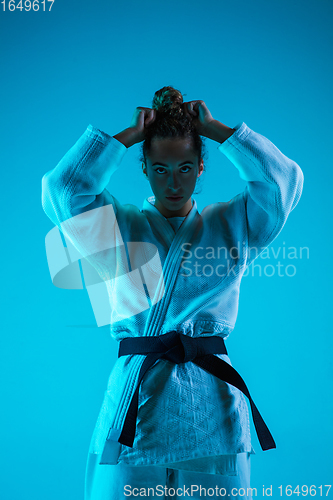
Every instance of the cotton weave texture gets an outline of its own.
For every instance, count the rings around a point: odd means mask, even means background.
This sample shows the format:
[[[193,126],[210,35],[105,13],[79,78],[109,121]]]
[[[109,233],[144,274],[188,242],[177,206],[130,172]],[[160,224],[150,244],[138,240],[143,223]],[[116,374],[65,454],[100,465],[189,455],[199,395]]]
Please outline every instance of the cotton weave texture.
[[[96,271],[105,284],[110,308],[104,324],[109,324],[111,336],[118,341],[126,337],[162,335],[172,330],[194,337],[218,335],[226,339],[233,330],[237,316],[240,282],[246,269],[280,233],[290,213],[297,205],[303,189],[303,174],[298,164],[284,155],[273,143],[241,122],[235,128],[235,132],[217,148],[238,169],[240,177],[246,182],[245,189],[229,201],[210,204],[199,213],[194,197],[192,208],[183,220],[168,221],[154,205],[154,197],[145,198],[142,209],[130,204],[121,204],[109,190],[110,176],[119,167],[127,148],[114,138],[90,125],[54,169],[46,173],[42,180],[42,202],[45,213],[84,258]],[[132,449],[117,442],[145,355],[127,355],[118,358],[110,374],[102,404],[91,440],[89,452],[99,454],[101,464],[156,465],[165,466],[178,463],[179,468],[231,475],[235,474],[235,455],[244,452],[255,453],[251,443],[249,416],[246,398],[238,389],[218,379],[191,362],[176,365],[166,360],[157,361],[145,375],[140,387],[136,437]],[[197,276],[195,263],[214,266],[215,271],[210,275]],[[217,354],[222,359],[231,364],[228,355]],[[144,242],[142,249],[136,244],[134,252],[133,242]],[[217,254],[219,246],[227,251]],[[214,257],[206,255],[209,248]]]

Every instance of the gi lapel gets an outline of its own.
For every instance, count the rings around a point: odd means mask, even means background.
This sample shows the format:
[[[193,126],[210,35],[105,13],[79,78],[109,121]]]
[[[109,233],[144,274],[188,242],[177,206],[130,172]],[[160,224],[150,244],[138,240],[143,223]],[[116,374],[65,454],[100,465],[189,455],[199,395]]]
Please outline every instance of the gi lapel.
[[[163,267],[163,279],[160,279],[156,290],[156,294],[161,293],[161,286],[164,286],[164,295],[150,310],[145,327],[144,336],[151,336],[158,335],[163,323],[164,318],[171,296],[174,284],[177,277],[183,254],[182,243],[189,242],[192,235],[200,219],[196,202],[193,198],[193,206],[181,225],[175,235],[169,224],[165,218],[156,207],[152,205],[149,201],[154,199],[154,196],[144,200],[143,211],[157,229],[161,236],[168,243],[169,249]]]
[[[150,197],[145,199],[143,205],[142,211],[147,218],[154,233],[160,242],[166,246],[169,250],[171,244],[174,237],[174,232],[172,228],[165,218],[154,205],[155,196]]]

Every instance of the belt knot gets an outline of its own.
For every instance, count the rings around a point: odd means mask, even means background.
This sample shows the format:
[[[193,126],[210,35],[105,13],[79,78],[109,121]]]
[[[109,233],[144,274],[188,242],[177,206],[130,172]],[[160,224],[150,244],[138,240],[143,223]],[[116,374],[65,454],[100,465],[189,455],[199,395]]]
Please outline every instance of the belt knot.
[[[193,360],[197,357],[198,353],[197,343],[196,338],[190,337],[179,332],[175,331],[171,331],[166,334],[159,337],[168,349],[163,356],[163,359],[166,359],[177,364],[181,363],[185,363]]]

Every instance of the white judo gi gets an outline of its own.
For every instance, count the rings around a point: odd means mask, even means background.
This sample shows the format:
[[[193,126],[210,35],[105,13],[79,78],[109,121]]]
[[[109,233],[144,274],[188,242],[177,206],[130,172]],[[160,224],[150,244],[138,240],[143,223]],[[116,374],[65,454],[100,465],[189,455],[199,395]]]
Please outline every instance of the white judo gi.
[[[127,148],[114,138],[90,125],[54,169],[46,173],[42,180],[42,202],[45,213],[96,271],[107,288],[110,310],[104,324],[109,324],[112,337],[118,341],[128,337],[162,335],[173,330],[194,337],[218,335],[226,339],[234,327],[237,315],[240,282],[244,271],[277,236],[300,199],[303,185],[303,174],[297,163],[287,157],[269,140],[242,122],[235,127],[235,133],[217,147],[234,165],[247,183],[244,191],[227,202],[209,204],[199,215],[195,199],[191,210],[180,225],[165,218],[154,206],[154,197],[145,199],[141,210],[130,204],[123,205],[106,189],[112,173],[119,167]],[[132,449],[118,442],[145,355],[127,355],[118,358],[110,374],[102,405],[91,440],[89,453],[97,456],[99,464],[138,466],[156,465],[165,468],[189,470],[229,476],[237,475],[237,453],[254,453],[251,443],[249,416],[246,399],[239,389],[215,377],[191,362],[174,364],[167,360],[158,360],[145,375],[140,387],[136,434]],[[229,357],[223,353],[216,355],[231,365]],[[142,248],[137,242],[145,242]],[[108,234],[112,243],[108,244]]]

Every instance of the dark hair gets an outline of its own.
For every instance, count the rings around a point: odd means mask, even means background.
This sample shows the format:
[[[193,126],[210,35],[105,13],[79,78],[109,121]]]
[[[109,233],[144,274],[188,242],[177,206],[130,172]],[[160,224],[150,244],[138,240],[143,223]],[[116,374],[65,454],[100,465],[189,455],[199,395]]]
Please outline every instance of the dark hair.
[[[185,114],[183,104],[183,97],[180,91],[170,86],[166,86],[155,92],[151,108],[156,110],[155,120],[146,128],[145,139],[141,147],[141,154],[139,161],[145,163],[151,149],[151,143],[154,138],[191,138],[193,146],[199,160],[207,158],[207,152],[204,140],[198,133],[190,117]],[[201,180],[202,176],[197,179],[197,183]]]

